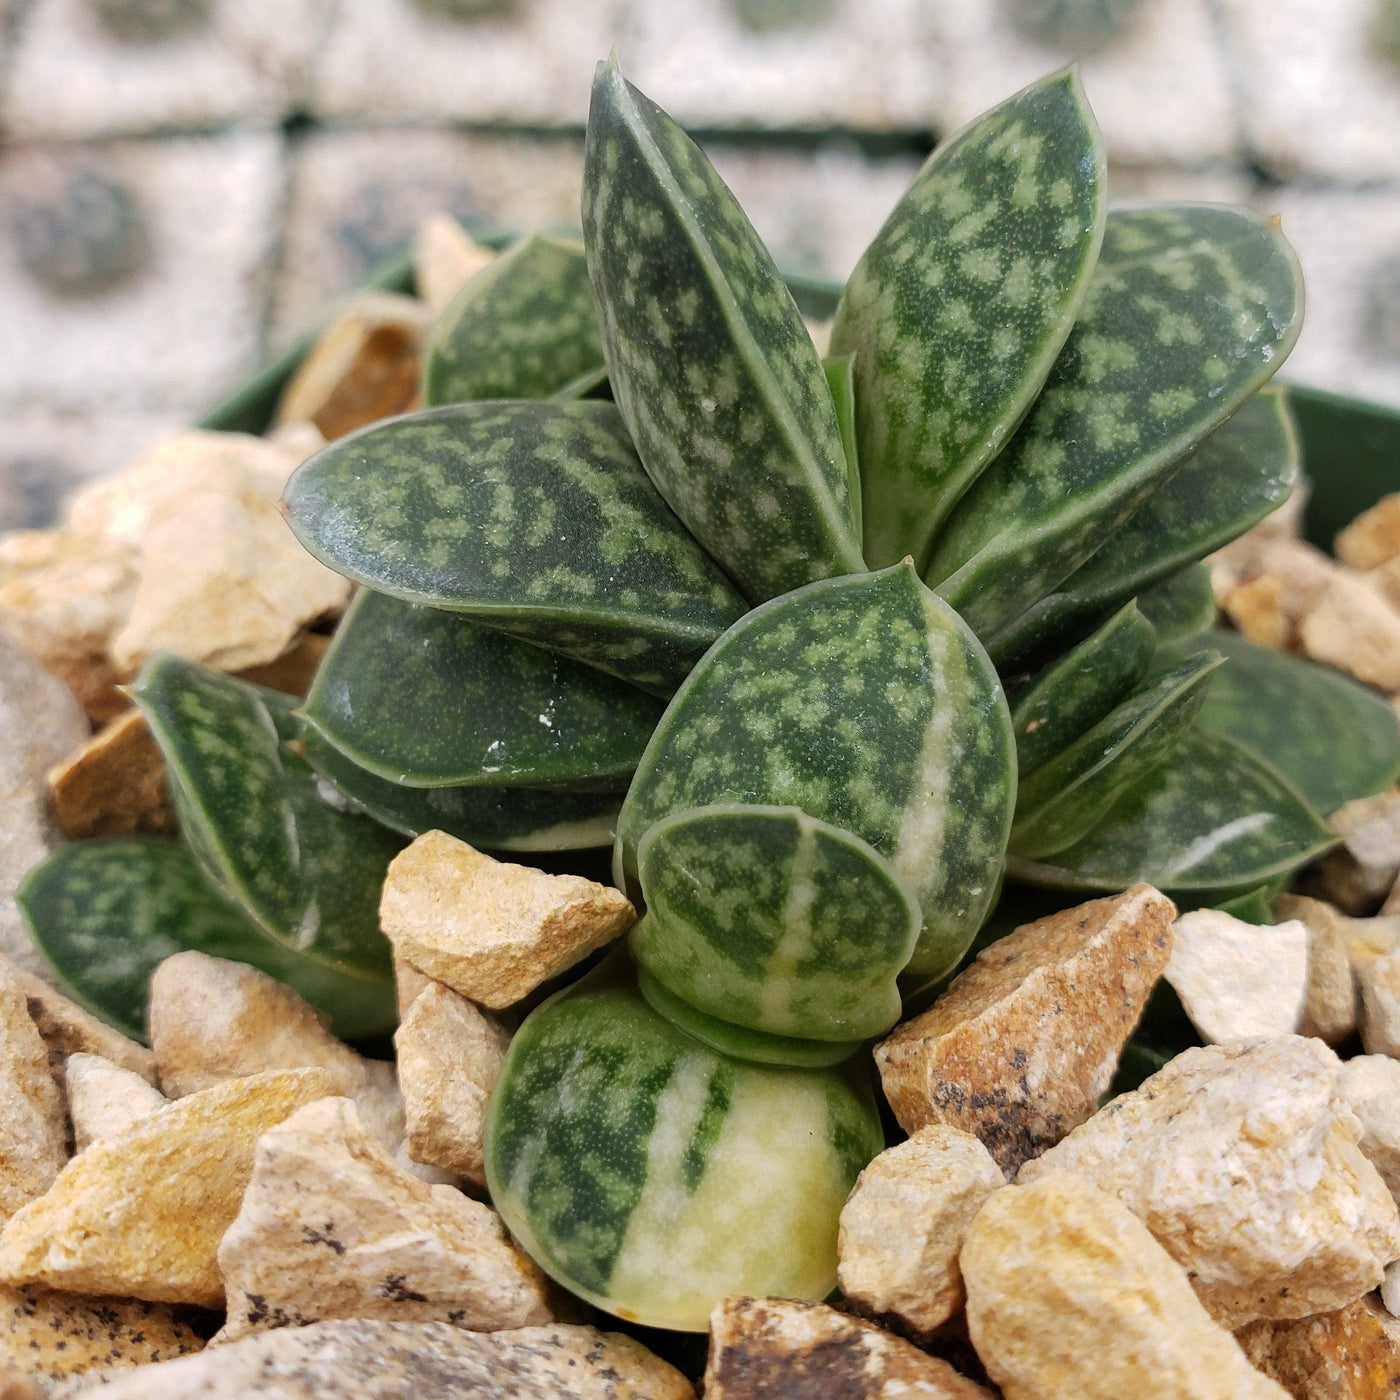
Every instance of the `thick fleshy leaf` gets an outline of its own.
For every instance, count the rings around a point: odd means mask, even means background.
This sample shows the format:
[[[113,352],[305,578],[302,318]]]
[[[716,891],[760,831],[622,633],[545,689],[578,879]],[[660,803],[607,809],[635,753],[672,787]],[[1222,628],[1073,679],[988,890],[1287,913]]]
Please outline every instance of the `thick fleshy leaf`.
[[[861,837],[890,862],[919,898],[925,924],[907,972],[916,979],[935,975],[958,960],[995,896],[1015,791],[1014,741],[1004,695],[985,654],[961,619],[922,585],[908,562],[884,571],[814,584],[756,610],[733,627],[701,662],[668,708],[640,764],[619,820],[618,864],[623,877],[636,882],[640,841],[654,822],[689,808],[721,803],[791,806]]]
[[[590,667],[477,624],[459,614],[424,607],[365,590],[351,604],[320,667],[301,714],[355,764],[398,786],[562,787],[595,791],[624,790],[664,707],[658,699]]]
[[[1009,849],[1019,856],[1037,860],[1063,850],[1092,830],[1120,795],[1146,778],[1165,761],[1174,762],[1173,750],[1201,706],[1210,674],[1221,662],[1216,654],[1191,658],[1143,686],[1067,748],[1021,780]]]
[[[307,724],[301,734],[307,759],[335,793],[382,825],[412,838],[431,830],[442,830],[477,847],[502,851],[533,852],[597,848],[612,845],[622,796],[616,793],[589,793],[518,787],[467,787],[411,788],[392,783],[359,767]]]
[[[1105,716],[1147,674],[1157,643],[1156,632],[1134,603],[1129,603],[1086,639],[1040,673],[1015,698],[1011,711],[1016,737],[1019,772],[1027,775],[1055,756]]]
[[[404,843],[376,823],[324,801],[315,772],[291,744],[297,733],[291,710],[297,702],[163,652],[148,660],[131,691],[162,751],[183,836],[216,889],[245,913],[274,941],[330,968],[373,981],[386,981],[391,973],[390,948],[378,925],[378,898],[388,864]]]
[[[485,1162],[492,1201],[512,1233],[543,1268],[571,1291],[609,1312],[643,1324],[703,1332],[714,1304],[736,1293],[822,1299],[835,1287],[839,1211],[860,1170],[884,1145],[869,1085],[839,1070],[772,1068],[722,1057],[671,1025],[641,998],[626,962],[612,961],[532,1012],[513,1039],[487,1117]]]
[[[615,406],[604,402],[549,402],[461,404],[376,424],[335,442],[300,467],[287,485],[286,502],[291,525],[308,549],[332,567],[378,592],[452,611],[551,648],[658,693],[669,693],[717,636],[745,610],[743,601],[666,506],[637,460]]]
[[[1212,680],[1200,717],[1200,725],[1247,745],[1288,778],[1321,813],[1332,813],[1348,801],[1385,790],[1400,778],[1400,726],[1390,705],[1377,693],[1330,668],[1252,644],[1234,632],[1214,631],[1164,651],[1163,662],[1207,647],[1222,652],[1228,660]]]
[[[843,293],[832,332],[833,351],[856,353],[858,429],[864,486],[864,550],[871,567],[883,567],[911,554],[920,563],[927,559],[940,523],[982,469],[1003,448],[1042,386],[1073,325],[1098,255],[1106,212],[1104,147],[1075,69],[1039,81],[972,122],[934,153],[863,256]]]
[[[1148,591],[1247,530],[1288,498],[1300,479],[1300,449],[1283,389],[1269,386],[1248,400],[1234,416],[1208,436],[1167,481],[1151,492],[1127,522],[1109,534],[1103,546],[1061,585],[988,643],[999,665],[1085,627],[1136,593],[1146,612]],[[1198,576],[1168,603],[1183,627],[1189,610],[1181,607],[1190,588],[1199,617],[1206,605]]]
[[[1212,626],[1218,614],[1209,567],[1203,564],[1193,564],[1179,573],[1156,584],[1138,596],[1137,604],[1144,617],[1152,624],[1160,640],[1166,642],[1196,636]]]
[[[471,279],[435,322],[425,356],[422,379],[422,401],[428,407],[489,399],[543,399],[593,378],[605,369],[602,342],[582,244],[535,234],[515,245]]]
[[[583,226],[613,391],[645,468],[678,516],[752,603],[763,602],[814,580],[864,569],[839,426],[823,367],[791,294],[745,215],[704,154],[664,112],[624,80],[614,61],[599,66],[593,89],[585,150]]]
[[[639,877],[648,912],[630,937],[637,964],[669,990],[709,1015],[770,1034],[827,1041],[852,1041],[881,1034],[897,1021],[901,1003],[896,980],[911,956],[922,923],[918,900],[888,862],[860,838],[794,808],[723,804],[680,812],[651,826],[638,843]]]
[[[848,487],[854,528],[858,534],[861,529],[863,510],[856,418],[855,357],[853,353],[842,356],[827,357],[823,364],[835,407],[848,474]]]
[[[150,977],[162,960],[187,948],[254,965],[290,986],[331,1017],[336,1033],[346,1038],[377,1034],[392,1027],[397,1017],[392,983],[346,975],[277,943],[211,889],[189,851],[176,842],[144,838],[76,842],[62,847],[31,872],[16,896],[41,951],[54,968],[64,989],[84,1006],[130,1035],[144,1039]]]
[[[1079,319],[1025,425],[959,501],[939,536],[925,575],[983,637],[992,638],[1062,584],[1183,464],[1186,453],[1225,420],[1278,369],[1297,336],[1302,310],[1301,279],[1295,255],[1274,223],[1221,206],[1198,205],[1113,212],[1108,219],[1103,248]]]
[[[1198,725],[1181,737],[1172,756],[1143,783],[1129,790],[1083,840],[1046,862],[1009,857],[1008,875],[1024,882],[1092,892],[1121,890],[1143,880],[1165,891],[1192,895],[1200,903],[1242,892],[1301,866],[1335,844],[1336,838],[1319,815],[1291,785],[1246,747]]]

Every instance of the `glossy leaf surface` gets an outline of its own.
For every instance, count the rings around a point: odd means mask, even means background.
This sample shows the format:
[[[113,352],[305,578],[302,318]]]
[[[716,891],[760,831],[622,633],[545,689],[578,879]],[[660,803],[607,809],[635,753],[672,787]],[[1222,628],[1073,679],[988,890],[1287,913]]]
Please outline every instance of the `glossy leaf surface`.
[[[863,507],[856,420],[855,355],[848,355],[824,358],[823,366],[836,410],[843,451],[847,465],[848,485],[854,527],[858,534],[861,528]]]
[[[853,1041],[881,1034],[899,1018],[900,998],[896,980],[912,954],[922,921],[918,901],[890,864],[860,838],[792,808],[724,804],[680,812],[651,826],[640,841],[637,861],[647,912],[630,936],[636,962],[667,989],[708,1015],[769,1034],[827,1041]]]
[[[1009,849],[1025,858],[1043,858],[1070,846],[1102,820],[1116,799],[1132,786],[1147,779],[1164,761],[1173,762],[1172,751],[1201,706],[1210,674],[1220,662],[1219,657],[1211,653],[1189,659],[1141,687],[1072,744],[1021,781]]]
[[[872,1097],[838,1072],[772,1068],[721,1057],[671,1025],[645,1003],[626,968],[615,961],[534,1011],[514,1037],[488,1115],[485,1157],[491,1199],[512,1233],[544,1269],[574,1292],[605,1310],[644,1324],[703,1332],[714,1303],[736,1293],[822,1299],[835,1285],[837,1225],[840,1209],[859,1171],[884,1144]]]
[[[614,61],[599,66],[593,89],[585,150],[583,226],[613,392],[647,471],[675,512],[750,601],[756,604],[812,581],[863,568],[839,426],[823,367],[795,303],[749,221],[704,154],[669,116],[624,80]]]
[[[1154,585],[1138,596],[1137,604],[1144,617],[1152,624],[1160,641],[1167,642],[1196,636],[1212,626],[1218,615],[1209,566],[1197,563]]]
[[[922,978],[956,962],[994,897],[1014,798],[1014,743],[1004,695],[983,650],[957,616],[920,583],[911,564],[876,573],[822,582],[756,609],[730,630],[702,661],[667,710],[641,762],[620,817],[618,854],[623,877],[636,882],[639,843],[654,822],[689,808],[721,803],[791,806],[861,837],[891,863],[919,899],[925,923],[908,971]]]
[[[871,567],[883,567],[909,555],[926,561],[939,525],[968,486],[1006,444],[1044,382],[1074,323],[1098,255],[1106,213],[1104,145],[1075,70],[1065,70],[1035,83],[969,124],[934,153],[863,256],[845,288],[832,331],[833,352],[855,352],[859,439],[865,490],[864,550]]]
[[[1335,835],[1293,787],[1242,745],[1197,725],[1180,738],[1170,762],[1160,765],[1147,781],[1129,790],[1085,838],[1045,862],[1010,857],[1008,875],[1024,882],[1089,892],[1123,890],[1144,880],[1167,892],[1204,896],[1206,902],[1243,891],[1301,866],[1335,843]]]
[[[1227,418],[1277,370],[1295,340],[1301,320],[1301,281],[1296,259],[1275,224],[1220,206],[1198,205],[1113,212],[1108,219],[1103,248],[1078,321],[1029,417],[1010,444],[961,499],[939,536],[926,576],[982,636],[992,638],[1063,583],[1181,466],[1185,454]]]
[[[335,442],[297,469],[285,493],[290,523],[308,549],[332,567],[378,592],[453,611],[555,650],[658,693],[669,693],[713,640],[744,611],[744,603],[667,507],[640,466],[616,408],[607,402],[468,403],[381,422]]]
[[[613,842],[622,795],[615,793],[589,793],[518,787],[461,787],[411,788],[392,783],[361,768],[308,725],[302,730],[302,743],[308,760],[333,791],[382,825],[412,838],[431,830],[442,830],[477,847],[495,850],[526,852],[584,849],[608,846]]]
[[[602,672],[477,624],[462,615],[416,605],[365,590],[351,604],[322,663],[302,711],[304,718],[357,765],[399,786],[521,786],[606,791],[624,789],[664,708],[659,700]]]
[[[603,370],[605,358],[582,244],[534,234],[500,255],[468,282],[435,322],[424,358],[421,401],[428,407],[478,400],[547,398]]]
[[[1019,772],[1027,775],[1055,756],[1111,711],[1147,673],[1158,641],[1153,626],[1143,617],[1135,604],[1130,603],[1074,648],[1035,677],[1016,697],[1011,709],[1016,738]]]
[[[393,985],[344,975],[275,942],[235,908],[213,892],[187,848],[175,842],[134,838],[76,842],[62,847],[29,874],[17,897],[38,945],[59,976],[62,986],[80,1003],[130,1036],[145,1038],[150,976],[162,960],[186,948],[251,964],[292,987],[332,1018],[337,1035],[353,1037],[383,1032],[396,1022]]]

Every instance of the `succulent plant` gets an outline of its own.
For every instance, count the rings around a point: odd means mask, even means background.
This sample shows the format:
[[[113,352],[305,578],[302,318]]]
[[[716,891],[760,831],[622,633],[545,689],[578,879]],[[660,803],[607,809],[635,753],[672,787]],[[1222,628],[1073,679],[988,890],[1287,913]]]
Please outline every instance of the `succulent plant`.
[[[1276,223],[1215,205],[1108,211],[1102,142],[1075,72],[1058,72],[1007,100],[933,154],[846,284],[824,363],[771,257],[700,149],[608,62],[596,78],[586,144],[582,243],[532,238],[477,275],[440,317],[423,367],[424,409],[339,439],[302,466],[286,488],[287,518],[310,552],[361,585],[304,705],[165,657],[152,660],[134,688],[171,769],[186,843],[71,847],[34,875],[23,897],[41,942],[88,1002],[134,1025],[154,930],[264,965],[361,1033],[391,1023],[373,892],[402,839],[436,827],[501,853],[614,847],[614,875],[644,910],[626,948],[534,1010],[516,1035],[490,1114],[486,1162],[494,1204],[545,1270],[622,1318],[693,1330],[726,1293],[824,1295],[835,1283],[835,1215],[856,1174],[883,1142],[864,1047],[947,979],[989,923],[1005,879],[1053,906],[1148,879],[1186,903],[1255,900],[1335,840],[1322,815],[1400,772],[1400,735],[1384,702],[1318,667],[1207,630],[1215,615],[1202,559],[1285,501],[1300,467],[1284,394],[1265,387],[1294,344],[1302,312],[1298,266]]]

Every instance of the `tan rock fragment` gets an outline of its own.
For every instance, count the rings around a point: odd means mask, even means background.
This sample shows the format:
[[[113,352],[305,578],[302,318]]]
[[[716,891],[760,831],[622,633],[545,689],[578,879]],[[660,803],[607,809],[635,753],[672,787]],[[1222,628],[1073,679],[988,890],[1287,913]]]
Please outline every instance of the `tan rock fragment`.
[[[979,1136],[1003,1170],[1011,1171],[1092,1115],[1113,1074],[1119,1056],[1168,957],[1174,905],[1152,887],[1141,884],[1121,895],[1089,902],[1022,927],[985,949],[928,1011],[897,1028],[875,1051],[886,1096],[907,1132],[940,1121]]]
[[[494,260],[495,252],[479,244],[448,214],[436,214],[423,221],[415,232],[412,255],[417,293],[432,318],[436,318],[470,279]]]
[[[204,1341],[178,1313],[167,1305],[142,1301],[90,1296],[0,1285],[0,1360],[46,1382],[156,1363],[203,1350]]]
[[[1388,1265],[1380,1291],[1380,1295],[1383,1305],[1392,1318],[1400,1319],[1400,1261],[1395,1261]]]
[[[914,1396],[935,1400],[991,1400],[990,1392],[959,1374],[947,1363],[874,1326],[822,1304],[775,1298],[731,1297],[718,1304],[710,1317],[710,1347],[703,1388],[705,1400],[806,1400],[902,1400]]]
[[[961,1309],[965,1297],[957,1258],[968,1226],[989,1193],[1005,1185],[1004,1174],[978,1139],[942,1123],[920,1128],[910,1139],[879,1154],[862,1172],[840,1216],[838,1279],[843,1293],[863,1311],[887,1320],[921,1339],[926,1338]]]
[[[1298,540],[1301,535],[1305,507],[1310,493],[1307,482],[1300,482],[1284,503],[1244,534],[1209,556],[1205,562],[1211,567],[1213,587],[1218,577],[1229,586],[1258,572],[1261,553],[1269,546],[1280,540]]]
[[[1252,925],[1219,910],[1201,909],[1181,916],[1172,927],[1172,952],[1163,976],[1177,993],[1186,1014],[1205,1041],[1217,1043],[1240,1038],[1288,1034],[1297,1031],[1304,1009],[1308,984],[1308,930],[1299,919],[1270,926]]]
[[[220,1238],[236,1215],[252,1169],[254,1146],[258,1136],[306,1103],[335,1092],[331,1077],[323,1070],[305,1069],[262,1074],[222,1084],[169,1105],[132,1125],[125,1133],[96,1142],[67,1164],[49,1191],[13,1216],[0,1234],[0,1281],[211,1307],[222,1306],[223,1290],[215,1258]]]
[[[1286,1392],[1252,1368],[1235,1340],[1205,1312],[1184,1273],[1134,1215],[1109,1195],[1074,1177],[1052,1173],[1030,1185],[994,1193],[972,1223],[960,1258],[967,1288],[967,1320],[972,1341],[988,1372],[1009,1400],[1121,1400],[1131,1397],[1178,1397],[1182,1400],[1285,1400]]]
[[[140,712],[132,709],[116,717],[65,761],[50,770],[47,779],[57,822],[69,839],[124,836],[140,833],[172,836],[178,829],[170,796],[163,758]]]
[[[258,1142],[253,1173],[238,1215],[218,1248],[230,1314],[218,1340],[229,1341],[257,1329],[352,1317],[414,1322],[447,1321],[478,1332],[545,1324],[551,1320],[543,1274],[511,1244],[496,1212],[449,1186],[430,1186],[401,1169],[365,1129],[350,1099],[329,1098],[302,1108]]]
[[[396,955],[393,959],[393,966],[396,988],[397,1011],[401,1020],[405,1017],[409,1009],[422,991],[433,984],[433,980],[402,957]]]
[[[1353,965],[1359,1001],[1358,1026],[1363,1047],[1366,1053],[1400,1057],[1400,951],[1363,959]]]
[[[408,410],[417,395],[420,351],[431,317],[426,307],[412,298],[383,292],[368,292],[357,295],[323,332],[284,391],[276,414],[279,425],[301,420],[311,421],[329,442],[373,421]]]
[[[1264,1375],[1280,1384],[1290,1395],[1311,1400],[1392,1400],[1400,1388],[1400,1327],[1374,1298],[1367,1297],[1336,1311],[1292,1321],[1262,1321],[1242,1330],[1236,1337],[1251,1363]]]
[[[453,1171],[480,1185],[485,1183],[482,1142],[486,1107],[500,1073],[510,1038],[504,1027],[468,1000],[441,984],[430,982],[413,1002],[394,1036],[400,1087],[404,1097],[409,1155],[416,1161]]]
[[[559,1325],[480,1334],[442,1323],[414,1324],[355,1319],[266,1332],[114,1381],[97,1394],[107,1400],[245,1400],[257,1395],[277,1400],[322,1400],[331,1395],[359,1400],[434,1400],[455,1397],[489,1400],[694,1400],[694,1390],[681,1374],[628,1337],[584,1327]]]
[[[44,1400],[51,1392],[46,1389],[41,1389],[37,1383],[22,1371],[8,1365],[0,1365],[0,1400]]]
[[[1334,550],[1341,561],[1354,569],[1369,570],[1381,565],[1400,554],[1400,493],[1386,496],[1356,518],[1337,535]]]
[[[50,1068],[46,1047],[28,1013],[26,999],[17,977],[0,973],[0,1219],[7,1218],[49,1189],[67,1159],[67,1117],[63,1099]]]
[[[1392,790],[1350,802],[1331,815],[1330,822],[1343,838],[1342,844],[1322,858],[1314,878],[1323,897],[1357,918],[1375,913],[1400,877],[1400,790]]]
[[[390,863],[380,907],[380,923],[399,955],[436,980],[485,1007],[507,1007],[625,931],[637,917],[631,903],[617,890],[574,875],[553,875],[528,867],[494,860],[454,837],[434,830],[419,837]]]
[[[1363,576],[1366,582],[1380,594],[1392,608],[1400,608],[1400,557],[1394,557],[1374,568],[1367,570]]]
[[[1340,1084],[1342,1095],[1362,1124],[1361,1150],[1370,1159],[1394,1197],[1400,1202],[1400,1061],[1385,1055],[1368,1054],[1352,1058],[1343,1064]]]
[[[136,1122],[166,1105],[167,1099],[143,1077],[95,1055],[79,1053],[69,1057],[65,1069],[68,1106],[73,1128],[74,1150],[80,1152],[92,1142],[124,1132]]]
[[[1361,1125],[1341,1094],[1341,1062],[1320,1041],[1286,1037],[1187,1050],[1132,1092],[1122,1095],[1039,1159],[1024,1166],[1017,1180],[1034,1181],[1047,1174],[1069,1172],[1091,1181],[1123,1202],[1187,1271],[1205,1307],[1231,1330],[1261,1317],[1292,1318],[1342,1307],[1380,1284],[1385,1265],[1400,1255],[1400,1215],[1379,1174],[1360,1149]]]
[[[1310,658],[1336,666],[1363,681],[1388,692],[1400,691],[1400,614],[1365,578],[1340,569],[1331,579],[1317,604],[1303,619],[1298,630],[1302,650]]]
[[[1284,609],[1285,586],[1275,575],[1263,574],[1229,587],[1220,599],[1220,608],[1244,637],[1255,644],[1279,650],[1288,648],[1293,638],[1294,621]]]
[[[1280,921],[1301,920],[1308,931],[1308,978],[1303,1013],[1297,1030],[1300,1035],[1318,1038],[1335,1047],[1343,1043],[1357,1030],[1357,998],[1344,931],[1344,917],[1332,906],[1322,901],[1289,894],[1276,899],[1273,908],[1274,917]]]

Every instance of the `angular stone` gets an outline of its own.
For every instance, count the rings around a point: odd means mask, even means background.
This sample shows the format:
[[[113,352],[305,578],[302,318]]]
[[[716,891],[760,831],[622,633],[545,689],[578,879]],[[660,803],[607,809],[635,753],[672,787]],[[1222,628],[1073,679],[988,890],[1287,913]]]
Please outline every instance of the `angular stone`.
[[[490,1009],[507,1007],[625,931],[637,918],[631,903],[617,890],[577,876],[548,874],[529,867],[494,860],[444,832],[432,831],[420,836],[390,863],[380,907],[381,926],[399,954],[434,979]]]
[[[1273,914],[1279,920],[1301,919],[1308,932],[1308,978],[1303,1013],[1297,1032],[1306,1037],[1316,1037],[1335,1048],[1355,1033],[1357,1022],[1357,996],[1340,913],[1325,902],[1303,896],[1285,895],[1274,902]]]
[[[423,221],[415,232],[412,252],[417,293],[431,317],[436,318],[470,279],[494,260],[495,252],[478,244],[450,214],[436,214]]]
[[[1011,1400],[1124,1400],[1128,1396],[1179,1397],[1191,1400],[1285,1400],[1286,1392],[1252,1368],[1236,1341],[1201,1306],[1186,1275],[1135,1216],[1113,1197],[1072,1176],[1053,1173],[1031,1184],[995,1193],[973,1221],[960,1258],[967,1288],[967,1322],[972,1341],[988,1372]]]
[[[278,424],[311,421],[328,442],[378,419],[406,411],[417,396],[420,352],[431,318],[426,306],[412,298],[381,292],[366,292],[360,294],[326,327],[284,391],[277,409]]]
[[[251,1172],[256,1138],[304,1104],[336,1092],[332,1076],[316,1068],[262,1074],[222,1084],[179,1101],[136,1122],[124,1133],[94,1143],[65,1167],[49,1191],[13,1216],[0,1234],[0,1281],[218,1308],[224,1297],[215,1254],[222,1235],[236,1215]]]
[[[1290,1034],[1298,1029],[1305,1005],[1308,985],[1308,929],[1299,919],[1273,925],[1252,925],[1220,910],[1202,909],[1181,916],[1172,927],[1172,952],[1163,976],[1179,996],[1185,1013],[1205,1041],[1212,1043],[1251,1037]]]
[[[510,1243],[495,1211],[448,1186],[426,1184],[400,1168],[366,1130],[349,1098],[328,1098],[299,1110],[259,1140],[253,1174],[238,1215],[219,1246],[219,1261],[227,1296],[228,1320],[218,1339],[228,1342],[253,1330],[353,1317],[410,1322],[446,1321],[478,1332],[547,1324],[551,1320],[543,1274]]]
[[[1366,1297],[1336,1311],[1292,1321],[1260,1321],[1238,1332],[1237,1340],[1256,1369],[1282,1386],[1292,1396],[1302,1396],[1309,1400],[1392,1400],[1400,1388],[1400,1326],[1374,1298]]]
[[[915,1396],[932,1400],[992,1400],[989,1391],[958,1373],[949,1364],[872,1325],[820,1303],[739,1296],[718,1303],[710,1318],[710,1347],[703,1388],[705,1400],[849,1400],[901,1400]]]
[[[331,1395],[363,1400],[396,1400],[458,1396],[475,1400],[694,1400],[694,1390],[680,1373],[628,1337],[579,1326],[530,1327],[490,1334],[473,1333],[445,1323],[412,1324],[356,1319],[265,1332],[114,1381],[93,1397],[109,1400],[245,1400],[259,1395],[278,1400],[321,1400]]]
[[[957,1259],[967,1228],[989,1194],[1006,1184],[1004,1175],[979,1139],[942,1123],[919,1128],[908,1140],[879,1154],[861,1173],[840,1215],[838,1278],[843,1294],[859,1308],[924,1340],[961,1310],[965,1295]]]
[[[1361,1150],[1370,1159],[1394,1197],[1400,1202],[1400,1061],[1385,1055],[1368,1054],[1352,1058],[1344,1063],[1340,1085],[1342,1095],[1362,1124]]]
[[[1400,1057],[1400,951],[1361,959],[1353,964],[1359,1001],[1358,1026],[1363,1047],[1367,1054]]]
[[[125,836],[136,834],[174,835],[178,831],[162,756],[139,710],[131,709],[113,719],[78,750],[48,772],[48,784],[58,825],[70,839]]]
[[[30,1287],[20,1288],[0,1285],[0,1360],[48,1383],[157,1363],[202,1350],[205,1341],[178,1312],[167,1305],[142,1301],[70,1294]]]
[[[1317,604],[1299,624],[1299,638],[1303,652],[1312,659],[1330,664],[1389,693],[1400,691],[1400,613],[1364,577],[1339,569],[1332,577]]]
[[[140,1076],[93,1054],[80,1053],[69,1056],[65,1069],[68,1106],[73,1128],[74,1152],[80,1152],[94,1141],[119,1134],[167,1104],[167,1098]]]
[[[49,1189],[67,1159],[68,1121],[63,1099],[50,1068],[46,1047],[28,1013],[26,999],[17,977],[0,973],[0,1219],[5,1219]]]
[[[1380,1294],[1384,1306],[1392,1318],[1400,1318],[1400,1261],[1396,1261],[1387,1266],[1385,1277],[1381,1287]]]
[[[1091,1116],[1108,1086],[1121,1052],[1169,955],[1174,905],[1151,886],[1140,884],[1121,895],[1092,901],[1024,926],[985,949],[928,1011],[899,1026],[875,1051],[889,1105],[907,1133],[932,1122],[943,1122],[979,1136],[1003,1170],[1012,1171]]]
[[[1353,520],[1336,538],[1335,549],[1339,559],[1352,568],[1364,571],[1378,567],[1400,554],[1400,493],[1386,496]]]
[[[1312,879],[1321,895],[1351,915],[1360,917],[1375,913],[1395,885],[1400,872],[1400,790],[1393,789],[1373,796],[1354,800],[1330,815],[1330,822],[1343,838],[1342,844],[1322,858]]]
[[[465,998],[442,985],[430,982],[412,1003],[394,1036],[400,1089],[404,1099],[408,1153],[415,1161],[451,1171],[484,1186],[483,1135],[486,1106],[500,1074],[510,1037],[504,1027]]]
[[[1231,1330],[1260,1318],[1295,1318],[1344,1306],[1380,1284],[1385,1265],[1400,1255],[1400,1213],[1375,1168],[1360,1149],[1361,1125],[1341,1094],[1341,1061],[1319,1041],[1287,1037],[1188,1050],[1020,1171],[1022,1183],[1066,1171],[1085,1178],[1120,1199],[1185,1269],[1208,1312]]]
[[[419,995],[428,987],[433,984],[433,980],[402,957],[395,955],[393,962],[396,990],[397,1009],[401,1022]]]
[[[1248,640],[1258,645],[1280,650],[1289,647],[1294,631],[1294,622],[1285,610],[1283,601],[1284,585],[1275,575],[1262,574],[1229,587],[1219,598],[1219,606],[1240,633]]]

